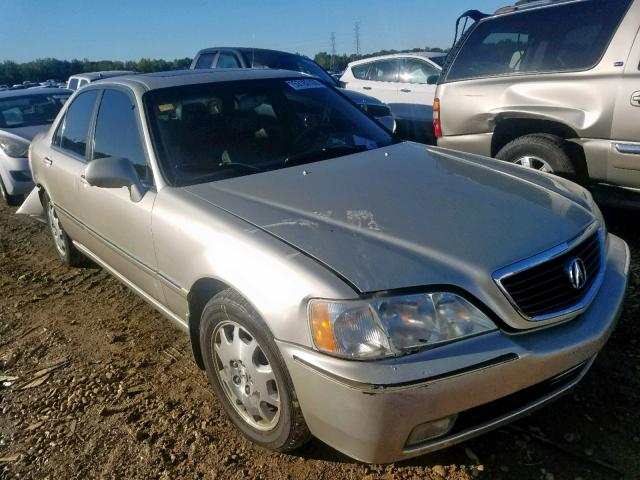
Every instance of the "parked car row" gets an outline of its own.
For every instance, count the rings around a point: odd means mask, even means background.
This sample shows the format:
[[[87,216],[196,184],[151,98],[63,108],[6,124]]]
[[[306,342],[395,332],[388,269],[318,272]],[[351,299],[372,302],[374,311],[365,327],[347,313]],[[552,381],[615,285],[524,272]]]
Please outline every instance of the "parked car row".
[[[312,434],[342,452],[364,462],[393,462],[443,448],[502,425],[559,397],[581,381],[616,325],[629,277],[629,252],[625,242],[608,232],[601,212],[586,189],[543,168],[526,170],[526,160],[496,159],[401,140],[384,121],[382,106],[421,105],[436,94],[432,125],[443,146],[481,144],[476,135],[497,142],[496,125],[518,117],[521,126],[536,116],[519,116],[498,106],[516,99],[520,105],[560,87],[558,98],[593,94],[577,80],[588,75],[571,71],[579,60],[563,52],[591,35],[606,40],[619,25],[610,46],[630,45],[640,23],[640,0],[609,0],[605,16],[597,0],[524,3],[477,21],[446,59],[407,54],[352,63],[341,78],[344,89],[314,63],[300,56],[268,50],[219,47],[200,51],[189,70],[137,75],[120,75],[81,85],[60,109],[50,128],[35,135],[28,154],[35,189],[22,209],[44,210],[56,254],[66,265],[82,265],[88,256],[143,298],[190,336],[195,362],[202,368],[229,418],[249,440],[273,450],[290,451],[304,444]],[[568,82],[531,79],[513,92],[503,83],[512,69],[524,80],[530,59],[537,66],[548,57],[565,65]],[[5,131],[31,120],[45,100],[15,104],[0,96],[0,120]],[[565,148],[571,139],[547,131],[535,133],[536,143]],[[495,84],[494,107],[465,120],[477,105],[489,105],[481,89]],[[495,113],[482,134],[462,134],[453,127],[481,125]],[[1,145],[24,161],[26,141]],[[611,81],[610,61],[617,57],[604,55],[602,81]],[[566,41],[556,45],[536,17]],[[556,16],[556,8],[585,9],[577,26],[573,9]],[[547,109],[548,117],[564,112],[557,107]],[[382,94],[384,103],[361,93]],[[598,118],[582,115],[583,124]]]

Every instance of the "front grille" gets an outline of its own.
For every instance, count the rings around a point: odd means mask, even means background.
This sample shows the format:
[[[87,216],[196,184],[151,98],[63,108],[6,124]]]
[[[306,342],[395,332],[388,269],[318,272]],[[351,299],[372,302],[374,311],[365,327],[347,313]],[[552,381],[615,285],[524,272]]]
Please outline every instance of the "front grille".
[[[365,104],[366,110],[371,116],[377,117],[385,117],[391,115],[390,110],[387,106],[383,105]]]
[[[500,279],[501,285],[521,312],[531,318],[543,317],[568,310],[580,303],[589,292],[601,269],[601,245],[599,233],[597,231],[565,252],[542,263]],[[586,269],[586,282],[581,288],[577,289],[572,285],[567,270],[567,265],[575,258],[581,259]]]

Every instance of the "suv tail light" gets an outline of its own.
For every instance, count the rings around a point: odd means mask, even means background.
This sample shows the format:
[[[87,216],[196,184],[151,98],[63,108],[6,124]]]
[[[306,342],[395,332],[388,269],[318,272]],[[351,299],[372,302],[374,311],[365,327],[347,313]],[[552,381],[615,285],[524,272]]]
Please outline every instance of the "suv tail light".
[[[442,138],[442,131],[440,113],[440,102],[438,98],[435,98],[433,105],[433,120],[434,134],[436,138]]]

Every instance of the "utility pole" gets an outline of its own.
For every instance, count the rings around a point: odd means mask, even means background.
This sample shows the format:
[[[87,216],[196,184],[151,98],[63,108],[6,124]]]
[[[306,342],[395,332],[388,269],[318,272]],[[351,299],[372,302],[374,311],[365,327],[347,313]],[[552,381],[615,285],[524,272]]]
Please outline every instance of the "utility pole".
[[[336,46],[336,41],[335,32],[332,32],[330,37],[331,47],[331,70],[333,71],[335,67]]]
[[[356,49],[356,55],[360,55],[360,22],[356,22],[354,25],[354,30]]]

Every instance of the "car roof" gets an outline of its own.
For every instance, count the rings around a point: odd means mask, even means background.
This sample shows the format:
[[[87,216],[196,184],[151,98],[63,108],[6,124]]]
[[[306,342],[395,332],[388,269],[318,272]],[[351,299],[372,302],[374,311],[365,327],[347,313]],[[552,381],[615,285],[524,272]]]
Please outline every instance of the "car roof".
[[[555,6],[563,4],[583,2],[589,0],[519,0],[513,5],[500,8],[492,15],[490,17],[530,10]]]
[[[275,54],[286,55],[298,57],[309,58],[305,56],[300,54],[289,52],[270,49],[249,47],[236,47],[221,46],[217,47],[211,47],[203,49],[198,51],[198,55],[208,53],[212,53],[216,52],[220,50],[234,50],[239,51],[243,53],[258,52],[263,52]]]
[[[80,73],[73,75],[68,78],[80,78],[84,79],[93,80],[118,76],[125,75],[133,75],[137,73],[133,71],[124,71],[111,70],[113,71],[108,71],[88,72]]]
[[[316,78],[306,74],[287,70],[267,69],[249,69],[236,68],[232,69],[210,69],[188,70],[177,70],[144,74],[123,76],[98,81],[92,85],[106,85],[104,84],[125,85],[135,88],[141,87],[145,90],[152,90],[187,85],[192,85],[221,82],[249,80],[256,80],[286,78]]]
[[[72,94],[74,91],[64,88],[38,87],[33,88],[14,90],[6,90],[0,92],[0,98],[21,97],[26,96],[37,95],[41,95]]]
[[[373,61],[396,58],[417,57],[427,59],[429,59],[446,55],[446,53],[438,52],[406,52],[402,53],[396,53],[365,58],[355,61],[349,63],[350,66]],[[440,68],[437,64],[435,65]]]

